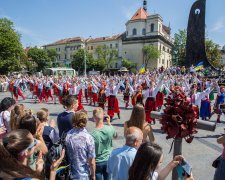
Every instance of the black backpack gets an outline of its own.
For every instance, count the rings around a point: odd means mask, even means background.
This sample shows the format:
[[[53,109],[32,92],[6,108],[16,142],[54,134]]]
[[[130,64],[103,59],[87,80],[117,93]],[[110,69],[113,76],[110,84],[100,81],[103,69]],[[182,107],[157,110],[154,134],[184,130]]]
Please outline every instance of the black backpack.
[[[69,180],[70,178],[71,170],[70,165],[67,154],[66,145],[66,140],[65,142],[66,137],[66,133],[63,133],[60,139],[57,143],[53,144],[52,146],[49,150],[46,156],[45,157],[45,175],[48,180],[50,176],[50,168],[54,160],[56,160],[60,158],[61,153],[64,148],[65,150],[65,156],[63,160],[58,169],[60,169],[60,167],[64,167],[62,168],[61,168],[60,172],[58,172],[56,176],[56,180]]]

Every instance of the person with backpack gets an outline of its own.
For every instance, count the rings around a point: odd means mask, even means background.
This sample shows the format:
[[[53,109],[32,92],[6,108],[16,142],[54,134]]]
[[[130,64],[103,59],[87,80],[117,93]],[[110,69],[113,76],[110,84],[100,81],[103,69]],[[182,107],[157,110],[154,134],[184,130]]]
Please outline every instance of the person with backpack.
[[[0,135],[0,139],[2,139],[7,133],[11,131],[10,124],[10,120],[11,110],[15,107],[13,106],[17,103],[16,102],[13,98],[9,97],[7,97],[3,99],[0,104],[0,130],[1,128]]]

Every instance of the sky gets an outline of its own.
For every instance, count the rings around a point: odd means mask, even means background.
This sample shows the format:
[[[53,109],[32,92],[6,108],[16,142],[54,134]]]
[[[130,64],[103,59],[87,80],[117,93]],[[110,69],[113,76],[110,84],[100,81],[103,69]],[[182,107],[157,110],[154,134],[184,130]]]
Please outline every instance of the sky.
[[[108,36],[125,32],[126,29],[125,24],[132,16],[138,8],[142,7],[142,0],[0,0],[0,18],[6,17],[7,18],[14,22],[15,29],[22,35],[21,40],[24,47],[33,46],[42,46],[64,38],[73,37],[82,37],[86,38],[90,37],[99,37]],[[148,13],[152,14],[156,13],[160,14],[163,18],[165,26],[170,24],[172,31],[172,37],[179,29],[183,29],[187,28],[188,18],[190,9],[195,0],[148,0]],[[221,46],[225,45],[225,0],[207,0],[206,13],[206,33],[208,37]]]

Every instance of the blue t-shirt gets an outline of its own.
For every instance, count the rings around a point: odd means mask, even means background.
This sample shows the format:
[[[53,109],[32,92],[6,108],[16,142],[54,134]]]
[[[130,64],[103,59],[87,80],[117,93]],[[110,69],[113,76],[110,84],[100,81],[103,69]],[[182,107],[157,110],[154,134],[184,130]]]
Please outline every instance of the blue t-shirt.
[[[57,123],[59,131],[59,137],[61,137],[63,133],[66,133],[73,128],[72,125],[72,119],[74,115],[74,113],[73,112],[69,112],[65,111],[65,112],[59,114],[57,118]]]

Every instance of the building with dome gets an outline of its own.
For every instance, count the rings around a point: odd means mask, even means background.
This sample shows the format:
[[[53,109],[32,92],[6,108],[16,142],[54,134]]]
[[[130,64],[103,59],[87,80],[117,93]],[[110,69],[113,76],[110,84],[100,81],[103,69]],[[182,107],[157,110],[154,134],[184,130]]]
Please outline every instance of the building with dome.
[[[150,69],[158,68],[164,66],[164,68],[169,68],[172,64],[172,53],[173,41],[171,37],[171,29],[163,23],[163,18],[158,14],[152,14],[147,11],[147,0],[143,0],[143,7],[139,8],[130,19],[125,24],[126,28],[125,32],[120,34],[106,37],[91,38],[85,39],[80,37],[63,39],[53,43],[43,46],[47,49],[55,48],[58,54],[57,61],[59,62],[63,62],[67,61],[67,63],[72,60],[72,56],[78,49],[82,48],[86,48],[89,52],[93,54],[94,58],[97,58],[96,47],[100,45],[106,45],[118,51],[118,60],[110,68],[118,69],[122,67],[121,62],[123,58],[125,58],[137,64],[137,68],[139,68],[144,64],[143,47],[146,45],[152,45],[156,46],[161,53],[161,55],[159,59],[154,60],[149,63],[147,68]]]

